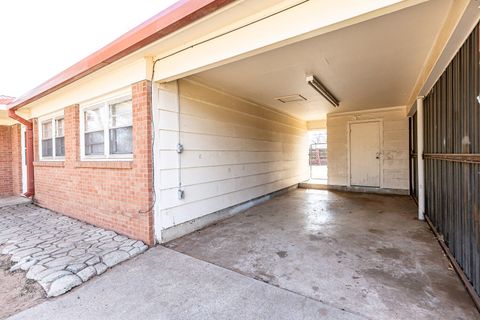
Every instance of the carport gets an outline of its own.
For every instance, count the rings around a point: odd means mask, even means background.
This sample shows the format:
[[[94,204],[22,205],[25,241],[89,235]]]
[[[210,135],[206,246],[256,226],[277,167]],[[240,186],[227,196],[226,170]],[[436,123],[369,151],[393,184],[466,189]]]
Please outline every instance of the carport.
[[[20,176],[26,177],[36,204],[153,244],[159,243],[177,250],[156,247],[155,262],[148,262],[140,269],[161,268],[159,260],[175,275],[160,272],[146,287],[141,304],[163,304],[150,297],[162,297],[179,309],[176,300],[155,291],[167,283],[183,301],[192,282],[204,292],[189,304],[195,308],[212,293],[218,298],[226,284],[231,286],[226,304],[222,299],[215,309],[246,304],[245,287],[262,287],[256,294],[269,291],[299,298],[294,304],[312,302],[320,315],[330,315],[322,306],[329,305],[340,317],[395,318],[478,318],[480,283],[480,160],[479,115],[480,91],[479,14],[478,0],[261,0],[181,0],[96,52],[7,105],[9,116],[31,128],[26,146],[28,174],[19,176],[20,162],[7,157],[7,169],[18,188]],[[191,276],[214,269],[217,274],[201,282],[191,281]],[[17,160],[21,160],[20,128],[17,124],[15,134],[3,134],[17,141]],[[323,165],[321,183],[312,180],[312,165]],[[113,242],[130,241],[112,231],[106,231]],[[187,278],[176,272],[175,261],[184,265]],[[122,279],[138,284],[139,271]],[[143,309],[129,307],[135,300],[128,299],[121,310]],[[270,309],[282,302],[269,295]],[[241,281],[242,293],[228,279]],[[59,141],[59,155],[53,137]]]
[[[408,196],[378,195],[337,191],[298,189],[273,199],[226,220],[168,243],[168,247],[188,255],[329,305],[367,318],[380,319],[478,319],[478,313],[471,299],[449,263],[427,225],[416,220],[416,206]]]
[[[193,53],[181,51],[179,61],[187,62],[174,73],[170,56],[158,58],[153,96],[155,114],[156,190],[155,230],[157,240],[178,251],[293,292],[366,317],[407,319],[416,318],[479,318],[475,306],[426,223],[422,222],[423,209],[409,195],[411,191],[410,167],[412,162],[409,143],[416,141],[409,129],[409,116],[417,98],[431,89],[425,83],[443,73],[442,66],[432,70],[432,65],[442,54],[437,51],[448,21],[452,20],[452,1],[443,0],[423,3],[366,19],[356,23],[306,35],[244,54],[195,66],[195,51],[211,52],[202,46],[210,40],[191,46]],[[309,184],[308,131],[316,129],[327,129],[328,181],[326,185]],[[338,106],[309,84],[312,75],[339,102]],[[444,42],[445,49],[455,44]]]
[[[411,101],[415,102],[418,77],[445,22],[452,1],[442,0],[399,8],[393,7],[357,19],[346,25],[331,26],[308,33],[301,33],[280,43],[238,54],[244,48],[219,50],[224,45],[260,46],[241,42],[261,30],[280,26],[290,18],[300,23],[308,17],[318,4],[309,0],[209,39],[205,39],[183,50],[155,57],[153,78],[155,82],[152,94],[155,134],[155,231],[158,242],[165,242],[240,211],[309,180],[309,132],[316,129],[327,129],[328,181],[325,188],[354,191],[409,195],[409,126],[408,117]],[[258,38],[273,42],[263,34]]]

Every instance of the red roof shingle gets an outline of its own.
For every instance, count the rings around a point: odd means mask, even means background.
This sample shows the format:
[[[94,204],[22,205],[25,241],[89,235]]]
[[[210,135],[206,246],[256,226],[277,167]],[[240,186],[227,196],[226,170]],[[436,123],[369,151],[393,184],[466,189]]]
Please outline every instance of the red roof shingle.
[[[0,105],[6,105],[10,103],[16,99],[13,97],[8,96],[4,95],[0,95]]]

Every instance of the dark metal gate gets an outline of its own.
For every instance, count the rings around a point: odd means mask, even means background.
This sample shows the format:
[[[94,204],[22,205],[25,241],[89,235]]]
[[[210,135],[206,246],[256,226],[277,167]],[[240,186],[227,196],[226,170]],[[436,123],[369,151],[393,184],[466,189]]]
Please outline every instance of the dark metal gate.
[[[449,250],[478,294],[480,294],[480,150],[479,55],[479,27],[477,26],[424,100],[424,126],[425,190],[425,212],[438,232],[442,235]]]

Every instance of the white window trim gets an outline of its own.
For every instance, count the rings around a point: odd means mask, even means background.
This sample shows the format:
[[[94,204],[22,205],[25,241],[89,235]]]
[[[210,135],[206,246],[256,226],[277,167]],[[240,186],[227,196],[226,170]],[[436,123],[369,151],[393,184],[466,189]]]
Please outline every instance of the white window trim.
[[[65,161],[65,155],[61,156],[56,156],[56,149],[55,151],[56,145],[55,141],[56,135],[56,129],[55,120],[63,118],[64,120],[64,110],[58,112],[52,113],[38,118],[38,138],[39,136],[38,144],[40,159],[42,161]],[[52,123],[52,156],[44,157],[42,147],[43,135],[43,131],[42,124],[50,120]],[[64,122],[64,137],[65,138],[65,121]],[[66,142],[64,138],[64,143]]]
[[[133,161],[133,150],[131,154],[110,154],[109,124],[108,126],[109,118],[109,109],[105,106],[112,100],[125,98],[132,99],[132,95],[130,90],[122,90],[122,91],[97,99],[91,101],[81,105],[79,109],[80,129],[80,161]],[[87,110],[94,109],[100,105],[103,105],[101,111],[105,120],[103,131],[104,131],[104,155],[85,155],[85,125],[84,112]],[[132,119],[133,117],[133,110],[132,111]],[[133,125],[133,118],[132,120],[132,127]],[[131,107],[133,108],[133,102]]]

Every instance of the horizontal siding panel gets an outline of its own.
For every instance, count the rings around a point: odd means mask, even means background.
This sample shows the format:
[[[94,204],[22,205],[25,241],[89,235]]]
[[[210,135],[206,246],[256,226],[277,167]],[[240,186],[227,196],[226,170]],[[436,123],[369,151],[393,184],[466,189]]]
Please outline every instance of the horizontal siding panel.
[[[162,190],[159,197],[163,208],[169,208],[186,204],[191,202],[195,202],[204,199],[215,197],[220,195],[234,192],[238,190],[248,189],[298,176],[304,173],[297,169],[292,170],[278,171],[268,173],[248,176],[243,176],[231,179],[186,186],[182,187],[185,192],[185,199],[179,200],[178,197],[177,187],[173,188]]]
[[[306,122],[301,120],[296,119],[291,116],[280,112],[251,102],[219,91],[195,81],[185,79],[181,79],[181,90],[182,96],[193,100],[219,106],[222,108],[234,110],[246,114],[251,115],[274,122],[303,129],[306,129]]]
[[[302,128],[294,127],[290,125],[276,122],[268,119],[260,118],[254,115],[242,113],[234,109],[227,109],[195,100],[181,98],[181,113],[199,118],[213,119],[224,123],[245,126],[257,127],[276,132],[283,132],[293,134],[301,134],[306,128]]]
[[[409,154],[408,150],[397,150],[395,149],[391,150],[390,147],[391,147],[390,145],[388,149],[384,149],[383,156],[384,161],[395,160],[407,160],[407,162],[409,158]]]
[[[221,136],[217,136],[189,133],[182,133],[180,135],[181,142],[186,149],[193,150],[226,151],[266,151],[271,152],[283,150],[284,146],[283,142],[273,141],[256,140],[245,138],[236,138]],[[160,133],[160,150],[176,150],[178,136],[178,132],[174,131],[165,131],[163,129]]]
[[[179,113],[170,111],[160,110],[159,113],[159,127],[163,130],[178,131],[178,114]]]
[[[186,115],[182,113],[180,126],[181,128],[181,132],[188,133],[237,138],[245,138],[254,140],[273,141],[278,141],[280,140],[292,143],[303,139],[305,144],[307,142],[304,133],[297,133],[293,134],[282,131],[273,131],[264,126],[253,126],[234,124],[228,124],[217,120],[201,118],[189,115]],[[164,119],[160,121],[159,130],[173,131],[178,132],[178,125],[177,112],[165,111],[160,111],[159,116]]]
[[[241,163],[245,164],[249,163],[272,162],[282,158],[283,161],[300,160],[305,158],[293,149],[292,149],[287,152],[270,152],[234,151],[217,151],[185,150],[181,155],[181,167],[186,168],[212,166],[220,166]],[[161,156],[159,160],[160,169],[167,169],[178,168],[178,160],[179,154],[175,151],[164,150],[166,151],[161,151]]]
[[[401,136],[399,136],[395,139],[390,140],[388,139],[383,141],[384,147],[384,149],[393,150],[407,151],[409,146],[408,137],[408,132],[404,132],[404,138],[405,136],[408,138],[404,139],[403,140]]]
[[[308,137],[306,129],[306,123],[281,113],[220,92],[195,82],[182,80],[177,83],[162,84],[159,93],[157,120],[156,128],[158,140],[156,144],[158,178],[156,182],[158,188],[156,218],[162,228],[170,227],[278,190],[308,179],[309,175],[308,156]],[[178,200],[179,174],[185,198]],[[179,155],[176,150],[179,140],[184,147],[184,151]],[[177,85],[180,86],[180,99],[177,99]],[[178,102],[180,102],[180,120],[178,110]],[[182,170],[177,170],[180,163]]]
[[[159,85],[162,94],[158,96],[158,103],[157,108],[160,110],[175,112],[178,112],[178,97],[176,85],[176,82],[170,82],[168,83],[163,83]]]
[[[302,180],[302,176],[298,176],[255,187],[220,195],[216,197],[205,199],[199,201],[178,206],[166,209],[162,209],[162,224],[163,228],[171,227],[208,214],[214,212],[242,203],[261,196],[290,186]]]
[[[288,170],[299,167],[297,161],[274,161],[276,162],[271,162],[247,164],[240,164],[210,167],[202,167],[186,168],[182,170],[182,185],[187,186],[209,182],[217,181],[235,178],[243,176],[257,175],[271,172]],[[168,189],[178,186],[178,169],[161,170],[161,184],[160,189]]]
[[[407,169],[409,168],[409,164],[407,159],[403,159],[401,160],[384,160],[383,163],[383,169],[393,169],[391,170],[400,169]],[[407,174],[405,178],[408,178],[408,174]]]
[[[385,130],[386,131],[392,131],[396,130],[407,131],[407,133],[409,129],[408,120],[403,119],[401,120],[394,120],[386,121],[384,122]]]

